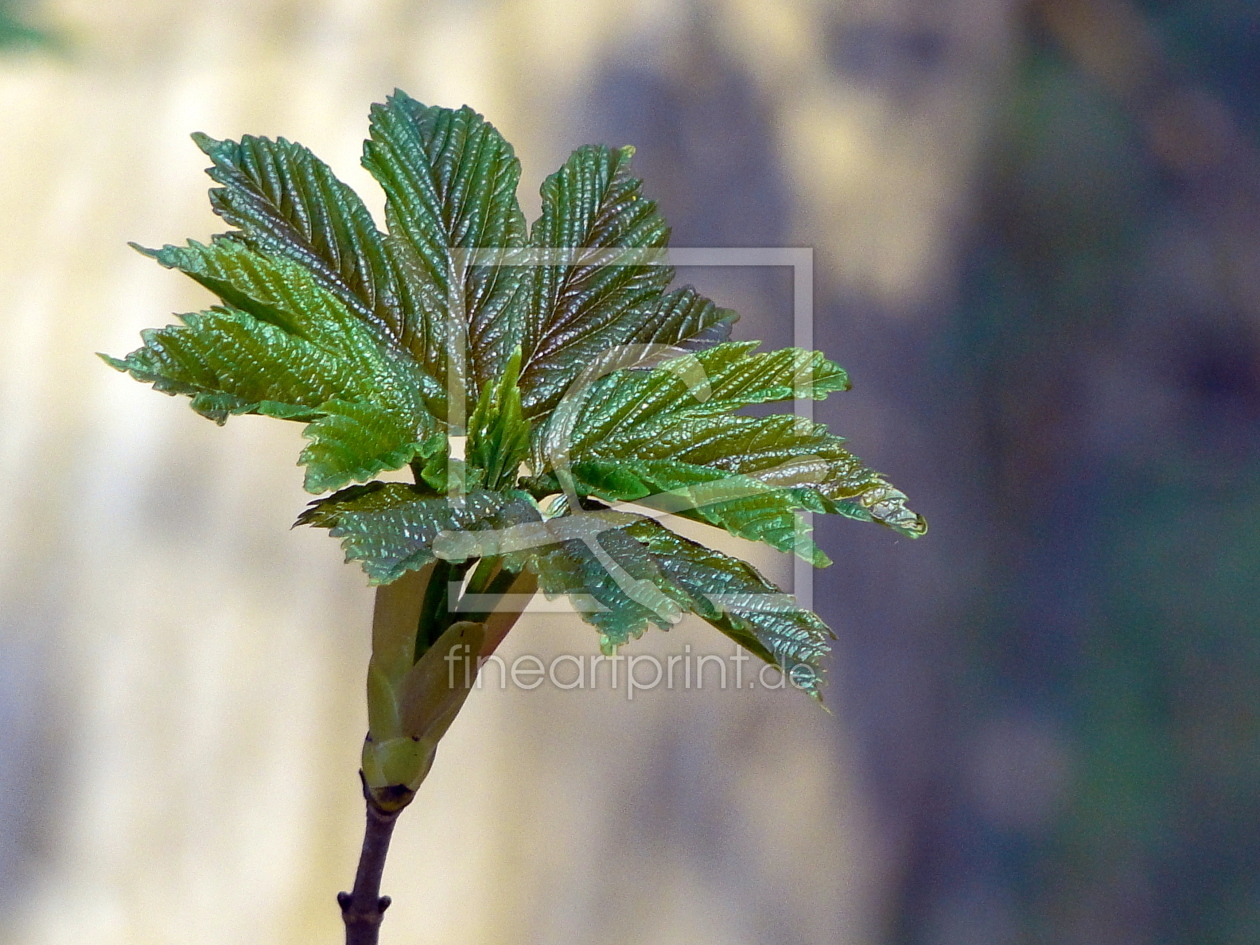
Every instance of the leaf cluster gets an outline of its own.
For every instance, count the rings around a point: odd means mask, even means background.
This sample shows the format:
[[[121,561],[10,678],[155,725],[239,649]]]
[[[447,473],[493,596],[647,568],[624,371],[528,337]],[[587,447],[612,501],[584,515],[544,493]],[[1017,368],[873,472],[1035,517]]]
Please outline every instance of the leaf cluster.
[[[819,353],[794,349],[759,352],[756,343],[728,340],[736,316],[688,287],[667,291],[674,274],[663,258],[670,230],[629,169],[632,148],[582,147],[542,184],[542,214],[530,227],[517,201],[520,161],[496,129],[471,109],[428,107],[400,92],[374,107],[362,162],[385,192],[385,228],[380,230],[358,196],[304,146],[247,135],[238,142],[193,136],[210,161],[212,207],[232,229],[208,241],[143,251],[210,289],[219,304],[143,334],[143,347],[109,364],[168,394],[189,396],[193,410],[222,424],[231,414],[260,414],[305,423],[305,488],[319,496],[298,521],[331,530],[376,585],[439,562],[458,577],[479,560],[506,574],[529,572],[548,596],[568,595],[611,650],[655,624],[666,629],[686,613],[696,614],[756,654],[793,672],[813,692],[829,633],[824,624],[742,561],[683,538],[665,524],[676,514],[826,565],[826,556],[808,539],[805,513],[832,513],[883,524],[913,538],[926,528],[899,491],[853,456],[827,428],[791,414],[749,417],[742,407],[825,396],[848,388],[846,373]],[[379,475],[410,466],[415,483],[381,482]]]

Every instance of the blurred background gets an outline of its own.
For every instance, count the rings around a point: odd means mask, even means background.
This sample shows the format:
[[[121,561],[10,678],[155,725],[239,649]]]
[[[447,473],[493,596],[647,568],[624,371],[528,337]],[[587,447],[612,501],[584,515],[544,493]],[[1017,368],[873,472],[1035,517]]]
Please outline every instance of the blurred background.
[[[357,770],[371,592],[325,534],[287,528],[301,507],[299,426],[245,416],[219,428],[105,368],[92,353],[131,351],[141,330],[207,304],[202,290],[127,249],[219,233],[192,133],[283,135],[309,145],[377,209],[381,198],[357,162],[368,106],[398,85],[429,104],[472,104],[502,130],[523,160],[522,202],[535,214],[538,182],[582,142],[635,143],[637,168],[684,246],[813,246],[816,344],[850,370],[856,387],[817,412],[913,498],[933,530],[916,544],[850,521],[823,522],[819,538],[837,564],[816,577],[815,605],[837,632],[827,715],[793,692],[704,692],[481,691],[469,701],[418,801],[401,821],[386,878],[385,943],[783,943],[787,945],[1256,945],[1260,940],[1260,10],[1251,0],[429,0],[6,0],[0,11],[0,938],[16,945],[221,945],[341,941],[334,892],[349,887],[362,832]],[[785,270],[709,270],[683,275],[743,315],[736,337],[791,343],[791,274]],[[507,645],[517,652],[595,652],[596,638],[575,616],[524,621]],[[726,651],[710,627],[689,623],[637,643],[635,652]]]

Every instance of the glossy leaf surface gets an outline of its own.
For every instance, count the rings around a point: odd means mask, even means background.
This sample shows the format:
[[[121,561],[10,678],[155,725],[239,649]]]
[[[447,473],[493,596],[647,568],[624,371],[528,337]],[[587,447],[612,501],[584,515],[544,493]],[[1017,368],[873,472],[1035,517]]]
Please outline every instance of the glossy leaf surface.
[[[329,529],[376,585],[419,571],[439,575],[442,596],[461,585],[493,602],[509,587],[570,597],[610,651],[656,626],[667,629],[687,613],[696,614],[816,694],[828,629],[745,563],[683,538],[668,528],[669,515],[683,516],[824,564],[827,560],[808,538],[806,513],[833,513],[880,523],[914,538],[926,529],[900,492],[851,454],[825,427],[789,413],[748,417],[742,407],[824,397],[849,387],[846,373],[820,353],[795,349],[759,352],[755,342],[728,341],[735,314],[686,287],[670,291],[667,222],[630,169],[632,148],[582,147],[542,184],[542,215],[529,229],[516,197],[521,167],[510,144],[474,110],[427,106],[399,91],[372,110],[363,163],[385,192],[385,230],[380,230],[360,198],[308,149],[284,138],[194,139],[211,161],[211,205],[231,228],[224,236],[145,252],[208,288],[218,302],[165,328],[145,331],[142,348],[108,363],[167,394],[188,396],[195,411],[220,423],[233,414],[255,413],[305,423],[306,489],[320,495],[298,521]],[[404,698],[419,643],[408,643],[404,626],[390,653],[377,659],[376,727],[393,747],[372,749],[376,769],[427,764],[403,721],[406,698],[430,721],[446,715],[423,691]],[[492,648],[504,632],[490,606],[461,634],[481,634]],[[625,501],[659,509],[660,522],[617,507]],[[410,466],[415,485],[377,479]],[[426,646],[450,623],[438,622]],[[423,591],[434,607],[447,600]]]

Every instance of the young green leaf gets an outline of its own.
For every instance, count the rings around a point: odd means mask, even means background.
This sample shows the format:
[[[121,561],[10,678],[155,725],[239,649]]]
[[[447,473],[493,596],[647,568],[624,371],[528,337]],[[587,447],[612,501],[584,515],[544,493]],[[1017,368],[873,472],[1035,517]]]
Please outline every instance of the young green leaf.
[[[123,359],[105,358],[107,363],[162,392],[192,396],[192,408],[201,414],[222,424],[230,414],[256,413],[300,420],[314,420],[322,403],[339,395],[350,382],[343,360],[326,350],[244,312],[226,309],[213,309],[207,312],[181,315],[184,325],[143,331],[144,346]]]
[[[793,552],[820,568],[831,563],[808,537],[809,528],[796,510],[822,512],[831,511],[809,489],[790,489],[765,483],[755,476],[730,475],[716,469],[668,460],[651,462],[594,460],[575,463],[570,470],[577,492],[607,501],[630,501],[722,528],[740,538],[765,542],[780,551]]]
[[[434,541],[443,533],[500,529],[525,522],[542,520],[535,503],[527,494],[513,490],[499,491],[476,489],[457,499],[432,494],[422,487],[400,483],[375,482],[368,485],[351,487],[310,505],[296,522],[330,529],[331,536],[341,539],[347,561],[359,561],[372,584],[386,584],[435,560]]]
[[[221,186],[210,190],[210,201],[216,213],[239,231],[232,236],[266,255],[286,257],[308,271],[318,284],[394,340],[402,343],[407,315],[401,310],[393,271],[376,225],[357,194],[306,148],[280,137],[277,141],[245,135],[240,142],[215,140],[198,132],[193,139],[214,164],[206,173]]]
[[[331,400],[321,405],[321,416],[307,426],[303,434],[310,442],[299,457],[299,463],[307,468],[305,487],[310,492],[318,494],[340,488],[351,482],[366,482],[382,472],[403,468],[423,451],[423,430],[418,430],[413,416],[377,403]]]
[[[184,317],[184,325],[144,333],[145,346],[122,360],[107,359],[113,366],[168,393],[192,394],[194,409],[221,422],[232,413],[256,413],[313,421],[306,431],[312,443],[299,460],[307,467],[307,490],[320,493],[406,465],[437,427],[423,400],[435,383],[413,361],[392,350],[378,332],[317,283],[308,270],[284,257],[268,257],[234,240],[221,238],[208,245],[169,246],[153,255],[164,265],[184,271],[238,309],[222,309]]]
[[[562,168],[544,182],[542,215],[530,233],[530,246],[539,251],[571,250],[573,258],[558,264],[533,267],[523,339],[525,357],[522,378],[526,415],[537,416],[552,408],[587,361],[596,354],[629,341],[670,280],[673,272],[667,266],[636,264],[602,253],[585,262],[583,250],[660,249],[667,244],[669,231],[654,202],[641,196],[641,182],[628,174],[632,148],[611,149],[599,145],[577,149]]]
[[[779,666],[795,685],[818,697],[822,679],[821,663],[833,634],[813,612],[800,608],[791,597],[763,578],[751,565],[681,537],[653,520],[646,519],[625,529],[628,534],[645,545],[669,581],[687,593],[691,611],[770,664]]]
[[[809,542],[802,544],[803,527],[794,510],[837,513],[879,523],[910,537],[917,537],[926,528],[922,518],[907,508],[905,496],[846,450],[843,439],[829,434],[824,426],[791,414],[766,417],[726,416],[666,423],[654,428],[654,436],[639,440],[632,449],[604,455],[600,448],[570,456],[570,469],[578,492],[611,501],[636,501],[722,527],[741,537],[765,541],[782,551],[794,550],[818,564],[826,561]]]
[[[478,471],[478,479],[491,489],[506,488],[519,478],[519,467],[528,455],[530,443],[530,423],[523,415],[518,383],[521,356],[518,348],[510,359],[498,384],[487,384],[483,389],[477,405],[469,419],[465,462]]]
[[[519,310],[513,303],[522,274],[521,267],[498,264],[507,250],[525,246],[526,224],[515,195],[521,168],[512,148],[491,125],[469,107],[456,110],[425,106],[398,90],[385,104],[372,107],[370,137],[364,148],[364,164],[386,192],[386,222],[398,248],[402,279],[412,282],[412,301],[420,307],[410,315],[417,338],[410,349],[447,388],[475,397],[483,384],[500,375],[513,349],[520,343]]]
[[[910,536],[922,532],[922,520],[905,508],[903,496],[861,464],[822,426],[792,415],[757,418],[732,415],[731,411],[750,404],[785,400],[792,397],[821,397],[849,386],[844,371],[817,353],[790,349],[756,355],[748,343],[729,343],[664,363],[650,371],[616,371],[571,395],[540,429],[533,443],[533,468],[553,472],[533,480],[544,493],[562,487],[567,474],[577,492],[610,501],[640,501],[724,528],[743,538],[765,541],[780,550],[794,551],[819,566],[828,559],[805,536],[806,528],[796,511],[841,512],[875,519]]]
[[[846,372],[820,354],[792,348],[755,354],[756,342],[730,342],[660,364],[651,370],[618,370],[584,384],[580,381],[567,391],[565,409],[552,415],[535,436],[533,457],[536,468],[546,468],[550,457],[563,452],[575,458],[586,453],[633,456],[638,448],[654,439],[662,428],[699,420],[698,430],[710,419],[752,404],[786,401],[798,396],[819,399],[849,386]]]
[[[641,315],[641,320],[627,339],[628,344],[656,344],[674,346],[686,349],[697,349],[728,341],[732,326],[739,316],[734,310],[717,307],[711,300],[701,296],[689,285],[656,300],[650,309]]]

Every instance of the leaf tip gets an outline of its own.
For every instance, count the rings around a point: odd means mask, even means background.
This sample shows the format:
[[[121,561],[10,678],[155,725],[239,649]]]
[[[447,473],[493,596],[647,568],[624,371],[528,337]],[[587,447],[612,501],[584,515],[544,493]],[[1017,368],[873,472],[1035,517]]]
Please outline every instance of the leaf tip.
[[[400,88],[395,87],[391,93],[386,97],[385,107],[404,106],[411,102],[415,101],[408,93]]]
[[[126,361],[118,359],[101,352],[96,352],[96,355],[108,365],[118,371],[124,373],[129,372],[129,367]]]
[[[293,529],[305,525],[312,525],[315,527],[330,527],[334,523],[321,520],[321,502],[317,501],[309,504],[299,515],[289,528]]]
[[[224,142],[199,131],[191,133],[190,137],[200,150],[207,155],[213,157],[212,152],[220,146]]]
[[[142,255],[160,261],[161,250],[146,247],[134,241],[129,241],[127,245],[134,250]]]

